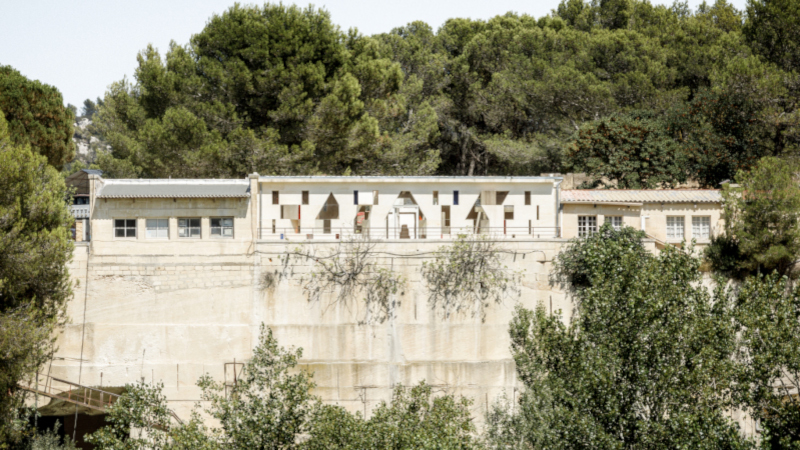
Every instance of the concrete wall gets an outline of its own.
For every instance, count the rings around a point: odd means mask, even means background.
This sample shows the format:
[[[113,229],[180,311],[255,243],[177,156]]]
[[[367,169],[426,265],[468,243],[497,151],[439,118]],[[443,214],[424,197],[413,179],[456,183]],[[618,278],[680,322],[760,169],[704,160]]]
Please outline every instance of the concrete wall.
[[[569,305],[562,293],[547,284],[552,260],[563,240],[503,240],[496,245],[509,251],[503,257],[510,270],[522,271],[521,295],[511,295],[501,304],[491,304],[485,317],[444,317],[429,308],[427,291],[420,279],[419,269],[424,257],[446,241],[384,241],[377,246],[381,262],[409,280],[393,318],[383,323],[364,323],[363,303],[357,298],[350,304],[310,303],[303,293],[301,279],[310,267],[300,261],[284,272],[280,257],[295,249],[325,254],[340,244],[336,241],[260,241],[249,249],[236,240],[194,242],[192,253],[177,239],[153,244],[103,238],[77,247],[70,273],[80,282],[68,312],[72,321],[59,337],[59,351],[50,371],[53,376],[78,382],[89,385],[119,386],[141,380],[163,382],[171,407],[184,418],[200,396],[194,382],[205,372],[222,381],[226,363],[249,359],[262,322],[271,326],[282,345],[304,348],[303,366],[314,372],[318,395],[328,402],[341,404],[352,410],[368,411],[380,401],[389,399],[391,387],[396,383],[413,384],[423,379],[450,392],[467,395],[475,399],[474,411],[479,420],[488,403],[504,391],[512,395],[518,384],[509,349],[508,323],[516,303],[531,308],[541,301],[549,309],[564,309],[567,318]],[[276,271],[287,274],[271,289],[263,289],[260,282],[263,273]]]

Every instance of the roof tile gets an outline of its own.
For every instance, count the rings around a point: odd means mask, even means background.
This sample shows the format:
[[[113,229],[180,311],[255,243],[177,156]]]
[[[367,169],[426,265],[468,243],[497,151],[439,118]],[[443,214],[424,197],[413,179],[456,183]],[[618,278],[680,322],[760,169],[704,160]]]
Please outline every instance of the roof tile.
[[[719,190],[677,189],[673,190],[562,190],[562,203],[581,203],[590,202],[594,203],[613,202],[646,203],[685,203],[689,202],[708,203],[719,203],[722,199]]]

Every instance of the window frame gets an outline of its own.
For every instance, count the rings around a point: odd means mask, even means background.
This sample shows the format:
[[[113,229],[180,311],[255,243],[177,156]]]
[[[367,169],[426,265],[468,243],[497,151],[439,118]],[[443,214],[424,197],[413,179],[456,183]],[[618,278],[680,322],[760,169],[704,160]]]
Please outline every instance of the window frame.
[[[453,193],[453,205],[459,205],[459,192],[458,190],[454,190]]]
[[[304,205],[309,205],[309,191],[301,191],[301,204]]]
[[[274,190],[272,192],[272,204],[275,205],[279,205],[280,203],[280,191]]]
[[[597,215],[578,215],[578,237],[587,237],[597,233],[598,228],[597,225]]]
[[[711,217],[706,215],[702,216],[692,216],[692,238],[699,241],[706,241],[711,239]],[[705,225],[705,235],[698,235],[696,232],[697,227],[696,222],[700,222],[700,226]],[[701,222],[705,222],[704,224]]]
[[[619,215],[606,215],[604,218],[604,224],[609,223],[615,231],[620,231],[624,226],[624,221],[623,216]],[[617,221],[620,223],[616,224],[613,222]]]
[[[169,239],[169,218],[145,218],[145,239],[155,239],[160,240]],[[152,221],[158,222],[162,221],[166,222],[166,227],[162,227],[166,230],[166,236],[158,236],[158,231],[162,229],[160,225],[155,226],[156,236],[154,237],[148,236],[151,229],[150,224],[148,224]]]
[[[514,205],[503,205],[504,211],[504,221],[510,220],[514,220]]]
[[[235,235],[235,222],[233,217],[225,216],[220,216],[216,217],[210,217],[209,220],[210,238],[215,239],[233,239]],[[230,225],[228,226],[222,225],[222,222],[220,222],[220,226],[214,227],[214,221],[216,220],[222,221],[226,220],[230,220]],[[215,236],[214,232],[215,227],[220,229],[220,234]],[[228,236],[224,234],[224,229],[230,229],[230,235]]]
[[[441,234],[450,234],[452,217],[451,216],[451,210],[450,205],[441,205],[440,208],[441,212],[440,214],[442,223],[440,224],[442,232]]]
[[[529,206],[532,204],[531,199],[531,191],[524,191],[524,204],[525,206]]]
[[[114,239],[137,239],[138,235],[137,226],[137,219],[135,218],[129,219],[131,218],[114,218],[113,221]],[[117,230],[122,228],[124,236],[117,236]],[[128,235],[128,230],[132,230],[133,235]],[[118,226],[119,221],[123,222],[122,227]],[[132,226],[131,227],[130,222],[132,222]]]
[[[685,239],[685,216],[666,216],[666,239],[669,241],[681,241]],[[675,233],[677,230],[677,225],[680,225],[680,233]]]
[[[202,239],[202,219],[199,217],[182,217],[177,219],[178,221],[178,239]],[[181,228],[191,230],[197,228],[198,232],[197,236],[193,236],[190,231],[189,236],[181,236]],[[190,221],[192,220],[198,220],[198,226],[192,226],[190,225],[181,227],[181,221]]]

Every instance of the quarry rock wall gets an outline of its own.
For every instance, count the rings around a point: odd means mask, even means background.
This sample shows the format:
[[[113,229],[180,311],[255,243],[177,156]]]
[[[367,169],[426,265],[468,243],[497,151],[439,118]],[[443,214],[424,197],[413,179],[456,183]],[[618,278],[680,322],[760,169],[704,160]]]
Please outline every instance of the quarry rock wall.
[[[284,241],[230,242],[239,249],[220,251],[211,246],[194,253],[183,248],[151,248],[147,255],[135,255],[123,244],[78,244],[70,270],[77,283],[73,300],[67,305],[70,322],[59,336],[57,356],[49,368],[50,375],[90,386],[121,386],[139,381],[162,383],[171,408],[184,418],[201,397],[195,383],[204,372],[219,380],[233,381],[233,363],[246,361],[257,342],[261,323],[270,327],[283,347],[303,347],[302,367],[314,373],[316,392],[324,401],[368,414],[375,405],[390,398],[392,387],[397,384],[411,385],[423,380],[444,392],[468,396],[474,400],[473,410],[479,420],[489,405],[504,393],[511,398],[519,387],[509,348],[508,325],[517,304],[531,309],[541,302],[549,311],[561,311],[566,319],[571,313],[563,292],[548,282],[554,256],[565,242],[561,240],[505,240],[495,244],[508,271],[519,274],[518,292],[507,291],[502,302],[489,304],[484,317],[467,314],[446,316],[429,305],[429,290],[422,278],[420,269],[446,241],[401,240],[377,242],[373,250],[378,264],[403,277],[406,283],[396,297],[392,314],[382,322],[367,315],[362,297],[336,303],[331,295],[323,293],[317,301],[310,301],[304,287],[315,262],[307,258],[285,258],[290,253],[328,256],[342,244],[337,241]]]

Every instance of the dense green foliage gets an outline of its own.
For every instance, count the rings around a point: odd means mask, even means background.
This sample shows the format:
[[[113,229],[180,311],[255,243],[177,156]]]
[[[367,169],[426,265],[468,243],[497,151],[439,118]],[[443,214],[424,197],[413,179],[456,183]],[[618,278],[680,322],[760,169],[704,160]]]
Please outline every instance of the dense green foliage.
[[[160,385],[153,386],[144,384],[126,386],[126,393],[113,406],[108,419],[109,425],[86,438],[99,449],[218,449],[279,449],[294,448],[297,438],[309,430],[309,420],[317,401],[310,392],[314,385],[309,374],[296,368],[297,362],[302,354],[301,350],[287,350],[279,346],[270,329],[262,326],[260,337],[252,358],[243,369],[235,385],[227,387],[205,375],[198,381],[207,404],[204,413],[218,421],[219,428],[207,428],[200,417],[200,412],[196,410],[188,424],[178,424],[172,418]],[[140,433],[130,438],[131,429],[140,429]]]
[[[763,448],[776,449],[800,449],[800,398],[797,393],[800,388],[800,355],[797,350],[800,344],[800,288],[787,285],[787,279],[774,274],[766,277],[751,277],[744,282],[738,294],[738,301],[735,309],[741,342],[738,360],[742,362],[741,385],[745,390],[743,402],[750,406],[754,417],[759,420],[764,430]]]
[[[20,438],[28,419],[20,417],[20,409],[24,402],[24,392],[17,389],[17,383],[33,374],[53,354],[54,328],[65,320],[65,303],[71,295],[71,284],[66,266],[72,256],[72,244],[67,235],[72,219],[67,208],[67,189],[58,171],[49,164],[46,158],[33,152],[27,144],[16,144],[0,110],[0,393],[0,448]]]
[[[449,395],[434,395],[432,387],[424,382],[409,389],[403,386],[396,386],[390,403],[383,402],[372,411],[369,419],[365,420],[360,413],[352,414],[339,406],[328,405],[320,407],[314,418],[309,439],[302,447],[311,450],[338,449],[422,449],[465,450],[478,448],[470,410],[471,401],[462,397],[457,399]]]
[[[236,5],[221,15],[213,17],[202,32],[193,36],[190,44],[182,47],[173,44],[164,58],[152,47],[139,54],[134,86],[123,81],[112,86],[95,118],[99,130],[114,150],[113,156],[100,157],[99,164],[112,176],[199,177],[238,176],[255,171],[266,173],[342,173],[348,169],[361,174],[390,173],[402,174],[431,173],[438,165],[438,152],[429,144],[437,135],[435,113],[426,102],[417,100],[412,83],[404,87],[400,67],[389,59],[389,49],[374,39],[340,32],[324,11],[280,5],[257,7]],[[384,131],[388,129],[395,131],[390,138]]]
[[[749,172],[740,171],[735,178],[738,184],[723,191],[725,222],[724,235],[716,237],[705,253],[716,271],[731,277],[740,278],[748,274],[777,272],[782,275],[789,275],[800,254],[800,189],[796,174],[796,165],[774,158],[764,158]]]
[[[203,399],[210,402],[208,410],[211,416],[218,420],[224,433],[221,442],[224,448],[253,449],[280,449],[292,447],[298,436],[308,431],[315,400],[310,391],[315,387],[309,372],[295,369],[303,350],[286,350],[279,346],[271,330],[262,325],[260,340],[236,385],[227,391],[222,382],[216,382],[207,375],[201,378],[197,384],[203,389]]]
[[[63,165],[75,157],[75,149],[72,141],[74,112],[64,106],[61,93],[54,87],[28,79],[9,66],[0,66],[0,109],[5,115],[8,126],[10,138],[15,145],[28,146],[35,152],[44,155],[49,163],[60,170]]]
[[[574,161],[573,168],[578,171],[590,173],[600,178],[601,183],[609,183],[616,187],[628,189],[650,189],[660,187],[674,187],[674,184],[687,181],[688,176],[685,158],[677,143],[666,131],[667,127],[659,121],[644,117],[640,114],[633,113],[629,116],[617,116],[586,125],[580,129],[572,146],[567,152],[567,160]]]
[[[209,403],[204,412],[218,421],[219,428],[210,428],[204,425],[199,411],[195,411],[188,423],[179,423],[172,418],[161,385],[138,384],[126,386],[126,391],[112,407],[105,427],[86,437],[98,450],[151,449],[193,450],[236,449],[358,449],[373,448],[466,450],[475,447],[474,428],[470,411],[471,401],[449,395],[435,395],[431,386],[423,382],[410,389],[396,385],[391,403],[383,403],[373,410],[371,419],[366,420],[359,414],[351,414],[342,407],[323,404],[310,392],[314,385],[311,375],[296,367],[303,350],[288,350],[279,346],[270,329],[262,326],[260,339],[253,356],[245,365],[236,384],[227,387],[205,375],[197,382],[203,391],[203,399]]]
[[[712,187],[766,155],[794,155],[800,143],[799,80],[794,53],[796,23],[773,11],[797,11],[796,1],[776,0],[752,2],[747,16],[721,0],[691,12],[684,3],[658,7],[644,0],[591,2],[564,0],[551,16],[538,18],[510,13],[488,20],[450,19],[437,31],[421,21],[373,37],[338,29],[325,11],[280,5],[236,6],[215,17],[183,47],[173,43],[164,56],[151,47],[139,53],[135,80],[113,84],[94,117],[97,131],[114,149],[97,161],[109,176],[238,177],[254,171],[266,174],[440,174],[444,175],[535,174],[547,171],[586,170],[597,179],[628,186],[674,185],[690,179]]]
[[[515,417],[497,413],[490,421],[490,442],[499,448],[512,442],[515,448],[703,449],[746,448],[751,444],[740,437],[738,428],[723,412],[734,404],[733,394],[735,335],[730,303],[720,289],[712,296],[700,282],[697,259],[672,246],[655,255],[643,250],[641,233],[628,228],[618,232],[606,224],[596,235],[575,242],[557,257],[556,280],[572,287],[573,315],[567,326],[558,314],[549,314],[542,305],[534,311],[518,309],[510,326],[513,354],[520,378],[526,387]]]
[[[800,29],[798,25],[800,21],[800,4],[792,0],[750,0],[746,11],[748,20],[743,29],[745,38],[758,53],[785,70],[790,71],[800,69]]]

